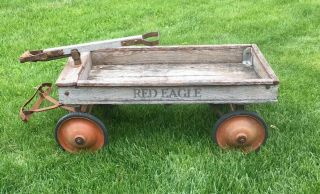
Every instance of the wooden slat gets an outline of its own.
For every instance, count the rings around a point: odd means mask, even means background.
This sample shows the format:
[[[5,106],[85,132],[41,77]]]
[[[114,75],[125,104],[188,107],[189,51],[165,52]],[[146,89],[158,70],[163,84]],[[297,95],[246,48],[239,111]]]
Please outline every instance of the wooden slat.
[[[120,86],[126,87],[133,86],[185,86],[214,85],[272,85],[274,84],[272,79],[255,79],[239,80],[235,79],[227,80],[212,78],[212,76],[185,76],[183,77],[172,77],[169,79],[166,77],[145,77],[142,79],[138,77],[128,79],[118,78],[113,78],[101,80],[78,80],[77,86],[111,86],[109,87]]]
[[[217,46],[213,45],[211,46],[179,46],[137,47],[113,48],[96,51],[92,51],[92,57],[93,65],[130,64],[173,64],[196,63],[242,63],[242,58],[243,50],[252,45],[221,45]]]
[[[253,53],[257,60],[260,61],[261,67],[264,69],[270,79],[271,78],[273,80],[274,84],[279,84],[279,80],[269,64],[260,50],[256,44],[253,44],[252,47]]]
[[[253,67],[257,75],[261,78],[267,79],[271,79],[270,77],[263,66],[261,62],[258,58],[256,54],[253,51],[252,54],[252,59]]]
[[[88,79],[89,75],[89,71],[90,72],[92,68],[92,63],[91,54],[92,53],[88,54],[87,59],[85,65],[84,65],[82,70],[79,75],[79,80],[84,80]]]
[[[68,104],[148,104],[171,103],[175,103],[179,104],[190,103],[250,103],[273,102],[277,101],[277,94],[278,86],[274,86],[266,87],[261,85],[259,86],[250,85],[252,86],[200,86],[194,87],[190,86],[184,87],[76,87],[63,87],[59,88],[59,99],[61,103]]]
[[[60,74],[56,82],[56,85],[59,86],[70,86],[77,85],[77,82],[79,78],[80,74],[84,68],[91,59],[89,51],[84,53],[81,53],[81,65],[77,66],[74,65],[74,62],[72,58],[70,57],[69,56],[68,61],[64,68]],[[82,75],[85,76],[85,75],[86,74]]]
[[[253,68],[247,67],[241,63],[235,64],[223,64],[160,64],[136,65],[105,65],[93,66],[93,67],[89,74],[88,80],[107,80],[117,78],[119,78],[128,79],[137,77],[141,79],[153,77],[165,77],[165,79],[171,79],[171,77],[192,76],[211,76],[211,78],[224,79],[236,79],[240,80],[247,79],[254,79],[258,77]],[[117,79],[117,83],[119,80]]]

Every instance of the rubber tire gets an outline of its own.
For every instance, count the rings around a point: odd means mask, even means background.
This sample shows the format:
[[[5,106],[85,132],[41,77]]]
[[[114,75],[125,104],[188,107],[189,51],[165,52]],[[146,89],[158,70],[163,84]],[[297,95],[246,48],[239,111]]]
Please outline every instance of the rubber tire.
[[[104,144],[102,148],[109,144],[107,129],[106,128],[102,121],[96,117],[90,114],[81,112],[72,112],[60,118],[56,125],[55,130],[55,140],[59,146],[62,150],[66,151],[61,145],[59,142],[58,137],[58,129],[59,129],[61,124],[65,121],[73,117],[82,117],[90,120],[94,122],[102,129],[104,136]]]
[[[268,132],[267,128],[268,128],[265,122],[262,117],[257,114],[256,112],[252,112],[244,110],[238,110],[236,111],[230,112],[225,114],[218,119],[213,128],[211,132],[211,136],[214,143],[219,146],[217,142],[216,136],[216,132],[221,123],[222,123],[227,119],[233,116],[244,115],[248,115],[254,117],[263,125],[265,133],[265,137],[263,143],[255,150],[256,152],[260,150],[260,147],[264,145],[265,144],[268,137]]]

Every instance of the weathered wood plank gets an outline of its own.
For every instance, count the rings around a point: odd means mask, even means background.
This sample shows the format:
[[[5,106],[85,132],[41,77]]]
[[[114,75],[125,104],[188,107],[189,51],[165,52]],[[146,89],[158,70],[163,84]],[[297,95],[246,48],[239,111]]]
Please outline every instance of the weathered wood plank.
[[[115,48],[105,49],[97,51],[92,51],[92,57],[93,65],[130,64],[173,64],[196,63],[242,63],[242,58],[243,50],[252,45],[212,45],[210,46],[168,46],[146,47],[129,47]]]
[[[83,67],[83,68],[79,75],[79,80],[84,80],[88,79],[89,73],[91,71],[92,67],[92,62],[91,53],[89,53],[87,57],[87,60]]]
[[[271,79],[267,72],[266,71],[263,67],[262,63],[261,62],[258,58],[256,54],[253,51],[252,55],[252,59],[253,67],[257,75],[261,78],[267,79]]]
[[[78,66],[74,65],[74,62],[72,58],[70,57],[69,56],[68,61],[58,78],[56,82],[56,85],[59,86],[71,86],[76,85],[79,78],[80,74],[84,68],[91,59],[89,51],[84,53],[81,53],[81,65]],[[83,77],[85,75],[84,73]]]
[[[102,80],[78,80],[77,86],[88,86],[92,87],[97,86],[121,86],[125,87],[134,86],[188,86],[211,85],[272,85],[274,84],[272,79],[248,79],[244,80],[230,79],[231,80],[218,79],[211,76],[184,76],[182,77],[172,77],[169,79],[166,77],[144,77],[143,79],[138,77],[132,77],[129,79],[117,78],[113,78]]]
[[[269,64],[260,50],[256,44],[253,44],[252,47],[253,55],[255,58],[258,64],[261,65],[260,73],[262,73],[262,69],[264,69],[264,70],[270,79],[271,78],[273,80],[274,84],[279,84],[279,80]],[[264,74],[263,76],[265,76]]]
[[[220,80],[229,79],[236,79],[238,80],[259,78],[253,68],[247,67],[241,63],[233,64],[223,64],[160,64],[136,65],[105,65],[93,66],[93,67],[89,74],[88,80],[108,80],[116,78],[123,78],[123,80],[132,78],[133,77],[137,77],[141,79],[153,77],[167,77],[164,79],[171,79],[172,77],[189,76],[202,76],[210,76],[213,78],[222,79]],[[115,80],[118,82],[120,80]]]
[[[190,103],[211,103],[215,104],[234,103],[250,103],[273,102],[277,101],[277,94],[278,86],[272,86],[268,87],[262,85],[258,86],[202,86],[170,87],[59,87],[59,102],[66,104],[159,104],[163,103],[166,104],[175,103],[179,104]]]

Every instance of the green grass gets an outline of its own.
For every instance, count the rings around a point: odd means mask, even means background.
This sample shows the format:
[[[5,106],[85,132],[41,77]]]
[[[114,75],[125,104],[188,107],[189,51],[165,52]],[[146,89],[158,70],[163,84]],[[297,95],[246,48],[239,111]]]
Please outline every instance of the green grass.
[[[35,1],[1,0],[0,5],[0,178],[0,192],[17,193],[121,193],[318,193],[320,189],[320,12],[320,2],[316,0],[212,1],[120,1],[59,1],[40,0]],[[62,109],[35,115],[27,125],[21,122],[18,116],[19,107],[32,93],[32,87],[44,82],[55,82],[66,60],[27,64],[19,64],[18,58],[25,49],[38,49],[137,34],[155,30],[161,31],[161,45],[197,44],[257,43],[281,81],[279,103],[250,105],[247,109],[256,111],[262,115],[269,127],[269,139],[260,152],[246,155],[236,151],[223,151],[210,141],[210,131],[216,120],[207,105],[190,105],[165,107],[160,105],[140,106],[120,106],[108,111],[98,108],[94,112],[107,126],[110,136],[110,145],[105,149],[96,153],[84,153],[72,155],[60,150],[54,139],[54,127],[59,118],[66,114]]]

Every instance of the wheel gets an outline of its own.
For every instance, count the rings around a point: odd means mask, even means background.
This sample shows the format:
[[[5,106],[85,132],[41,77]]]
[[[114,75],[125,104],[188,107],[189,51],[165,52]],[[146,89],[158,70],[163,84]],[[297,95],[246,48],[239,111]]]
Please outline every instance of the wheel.
[[[95,151],[100,149],[108,143],[107,131],[103,123],[97,118],[87,113],[75,112],[66,115],[59,120],[56,126],[55,131],[55,138],[57,142],[63,150],[73,153],[77,152],[81,150],[86,150]]]
[[[246,153],[253,151],[257,151],[260,147],[260,146],[264,144],[267,138],[267,127],[265,123],[261,117],[257,113],[246,111],[235,111],[226,114],[221,117],[216,123],[212,132],[213,139],[220,147],[224,149],[237,148],[241,150]]]

